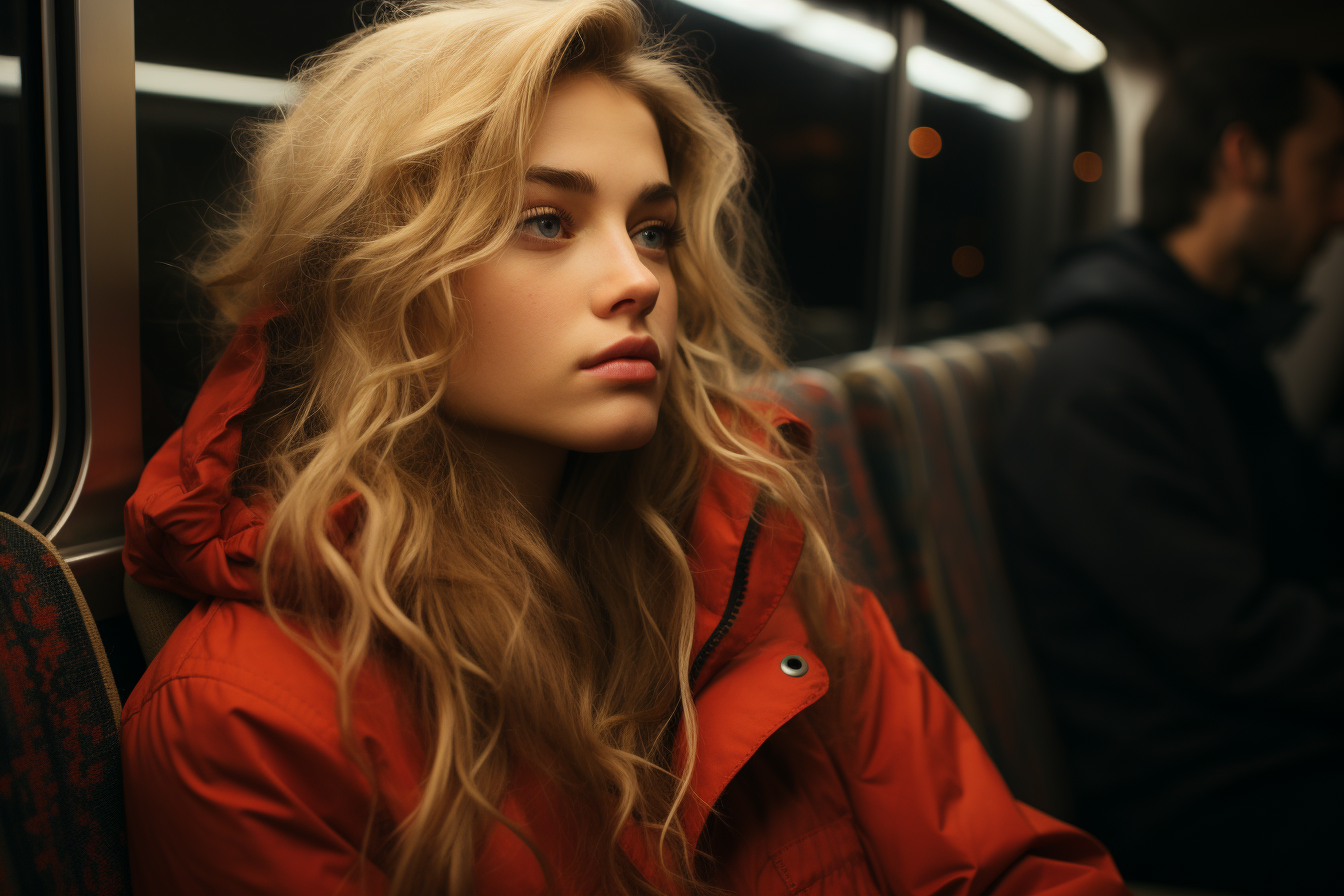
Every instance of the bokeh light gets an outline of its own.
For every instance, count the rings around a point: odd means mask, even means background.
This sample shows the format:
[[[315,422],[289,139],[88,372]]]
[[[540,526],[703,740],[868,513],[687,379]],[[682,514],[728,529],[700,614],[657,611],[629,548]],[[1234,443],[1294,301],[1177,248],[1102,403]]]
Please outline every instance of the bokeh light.
[[[952,256],[952,267],[959,276],[969,278],[977,275],[984,269],[984,258],[982,253],[978,248],[968,245],[963,245],[955,250]]]
[[[1077,177],[1084,182],[1095,182],[1102,176],[1103,168],[1102,160],[1098,154],[1090,151],[1085,151],[1078,154],[1073,161],[1073,170]]]
[[[908,141],[909,147],[913,154],[920,158],[927,159],[936,156],[942,148],[942,140],[940,134],[931,127],[922,126],[914,129],[911,133]]]

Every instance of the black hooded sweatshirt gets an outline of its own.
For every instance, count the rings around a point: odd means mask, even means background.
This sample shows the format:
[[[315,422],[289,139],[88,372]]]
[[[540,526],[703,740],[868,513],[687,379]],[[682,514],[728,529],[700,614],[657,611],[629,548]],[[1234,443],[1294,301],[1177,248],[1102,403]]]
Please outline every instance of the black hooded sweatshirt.
[[[1130,229],[1067,255],[1046,290],[1041,311],[1053,334],[1034,374],[1011,409],[995,471],[1006,562],[1068,758],[1079,821],[1111,847],[1123,871],[1172,882],[1228,884],[1165,865],[1196,861],[1198,828],[1247,829],[1247,843],[1225,848],[1265,850],[1275,837],[1303,837],[1321,827],[1337,840],[1344,834],[1344,806],[1320,805],[1328,777],[1337,799],[1344,760],[1344,540],[1338,494],[1286,417],[1278,386],[1265,363],[1266,320],[1284,307],[1216,297],[1199,287],[1153,238]],[[1275,891],[1292,882],[1281,876],[1236,891]]]

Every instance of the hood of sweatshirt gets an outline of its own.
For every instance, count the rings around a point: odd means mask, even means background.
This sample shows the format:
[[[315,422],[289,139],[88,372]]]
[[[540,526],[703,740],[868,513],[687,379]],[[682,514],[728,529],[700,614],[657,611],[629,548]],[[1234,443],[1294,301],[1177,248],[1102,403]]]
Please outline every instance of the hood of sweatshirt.
[[[1311,309],[1285,294],[1225,297],[1212,294],[1195,282],[1150,233],[1136,226],[1064,251],[1043,291],[1039,316],[1054,328],[1081,317],[1109,317],[1140,327],[1164,330],[1235,367],[1262,366],[1266,347],[1291,335]]]

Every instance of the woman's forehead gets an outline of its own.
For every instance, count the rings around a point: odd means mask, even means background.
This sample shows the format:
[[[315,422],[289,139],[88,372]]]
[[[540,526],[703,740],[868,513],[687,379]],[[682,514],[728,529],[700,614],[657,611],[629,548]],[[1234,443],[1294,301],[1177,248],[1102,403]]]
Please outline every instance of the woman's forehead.
[[[528,166],[585,171],[602,187],[607,181],[631,179],[642,184],[670,179],[660,134],[654,115],[638,97],[599,75],[584,74],[561,79],[552,90],[539,126],[529,148]]]

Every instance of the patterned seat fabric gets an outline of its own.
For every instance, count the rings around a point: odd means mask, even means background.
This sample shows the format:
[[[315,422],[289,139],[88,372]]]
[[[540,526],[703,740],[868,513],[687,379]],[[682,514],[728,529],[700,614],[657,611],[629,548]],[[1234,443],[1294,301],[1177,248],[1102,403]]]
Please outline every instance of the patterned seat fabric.
[[[972,724],[1018,797],[1051,813],[1068,815],[1068,804],[1057,743],[1023,637],[1000,558],[986,477],[986,464],[1006,406],[1030,370],[1043,332],[1035,328],[995,332],[923,346],[868,351],[848,358],[840,367],[880,506],[893,533],[919,602],[937,634],[941,665],[932,668]]]
[[[44,537],[13,517],[0,513],[0,593],[4,611],[0,623],[0,819],[4,849],[0,856],[0,892],[50,896],[57,894],[125,894],[130,892],[118,735],[121,705],[94,621],[67,566]]]
[[[1032,324],[1012,329],[990,331],[960,338],[939,341],[929,346],[947,362],[966,385],[962,400],[969,404],[968,425],[976,454],[981,461],[988,459],[996,449],[998,436],[1012,400],[1034,369],[1036,356],[1048,339],[1048,331],[1043,325]]]
[[[873,488],[865,466],[844,387],[836,376],[820,369],[794,368],[777,377],[772,385],[780,401],[812,427],[818,463],[823,473],[839,537],[839,562],[847,578],[872,590],[885,609],[904,646],[920,657],[927,665],[938,661],[935,632],[929,619],[911,600],[911,591],[899,565],[891,535],[873,496]]]

